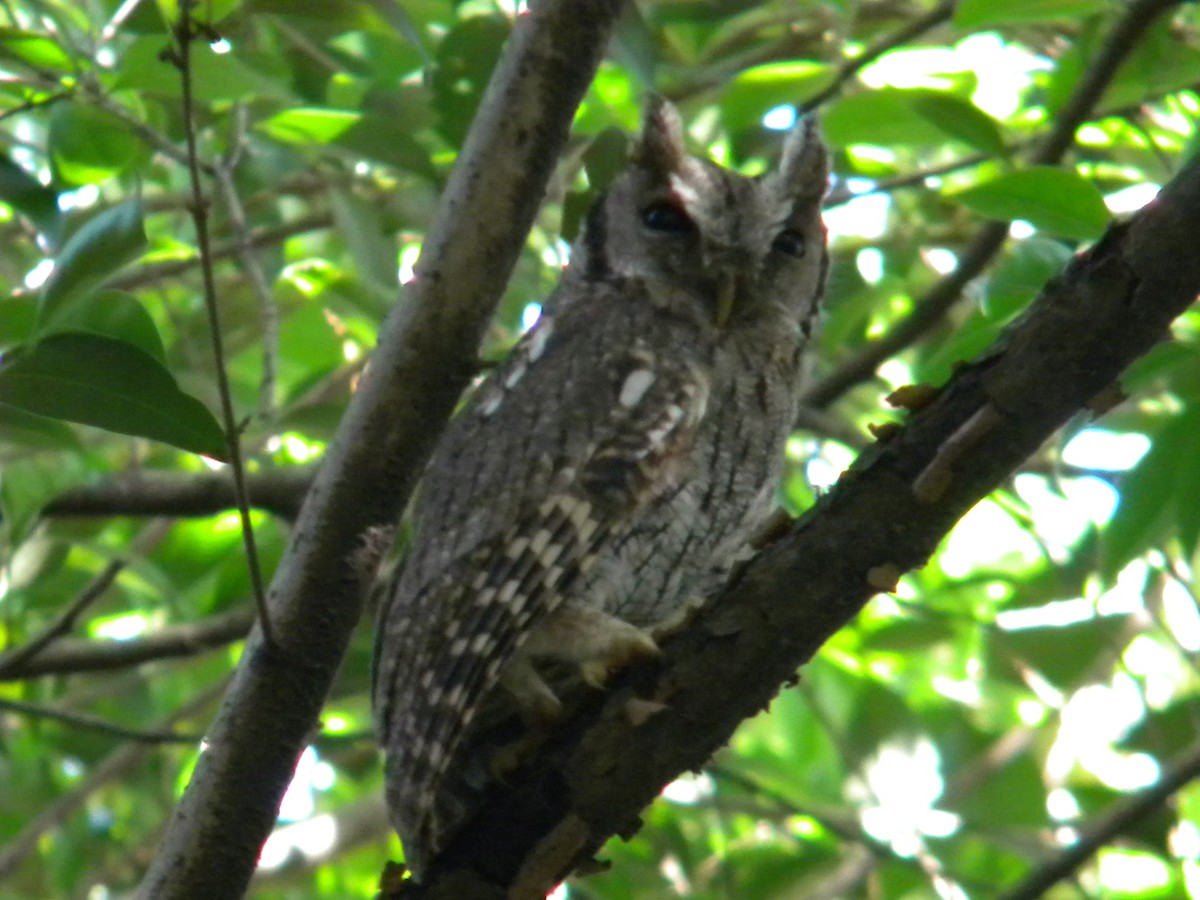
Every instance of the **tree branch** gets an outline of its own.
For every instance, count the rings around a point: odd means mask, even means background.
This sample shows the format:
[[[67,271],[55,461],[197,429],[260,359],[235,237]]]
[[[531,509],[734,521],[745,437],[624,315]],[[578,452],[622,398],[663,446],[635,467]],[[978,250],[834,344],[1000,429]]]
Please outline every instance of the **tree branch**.
[[[36,847],[42,836],[60,825],[86,802],[87,798],[106,784],[122,777],[137,766],[156,749],[156,744],[137,742],[121,746],[90,768],[78,786],[55,800],[24,826],[20,833],[0,850],[0,881],[12,874]],[[182,720],[199,715],[219,696],[225,685],[224,681],[202,691],[190,702],[164,719],[159,726],[161,730],[169,729]]]
[[[269,653],[257,631],[253,632],[189,786],[169,824],[140,895],[163,900],[201,896],[216,899],[241,896],[356,623],[381,549],[380,530],[392,528],[443,426],[474,370],[476,350],[534,217],[579,102],[592,77],[622,4],[617,0],[564,0],[541,4],[519,17],[427,234],[416,275],[398,309],[388,318],[378,347],[317,476],[271,590],[271,619],[278,647]]]
[[[631,669],[603,695],[594,695],[507,784],[498,786],[435,865],[425,885],[404,890],[406,900],[459,897],[537,898],[592,855],[610,835],[636,832],[640,810],[677,774],[703,766],[741,721],[765,707],[780,685],[879,590],[885,590],[902,572],[922,565],[955,522],[1141,355],[1163,340],[1173,319],[1189,307],[1200,290],[1200,260],[1192,246],[1200,225],[1200,160],[1192,160],[1152,203],[1125,224],[1113,226],[1102,240],[1049,283],[1024,316],[987,353],[961,369],[952,381],[891,440],[868,450],[830,493],[794,525],[787,536],[764,549],[685,629],[663,641],[663,659]],[[634,699],[666,704],[665,711],[635,725]]]
[[[181,743],[197,744],[202,740],[203,734],[182,732],[171,729],[135,729],[93,715],[0,697],[0,709],[34,718],[51,720],[69,726],[135,742],[154,744]]]
[[[164,516],[208,516],[226,511],[236,504],[232,483],[224,472],[201,474],[140,470],[114,476],[98,483],[75,487],[63,492],[42,510],[42,515],[59,517]],[[315,474],[315,466],[307,466],[248,473],[247,484],[250,506],[294,521]]]
[[[226,645],[245,637],[254,619],[253,609],[243,607],[190,623],[166,627],[145,637],[123,640],[106,640],[61,638],[49,644],[33,657],[6,665],[0,672],[0,681],[22,680],[37,676],[73,674],[82,672],[128,668],[144,663],[166,659],[193,656],[210,649]]]
[[[93,603],[103,596],[126,565],[126,560],[111,561],[74,600],[40,633],[22,645],[0,654],[0,681],[13,677],[14,672],[21,671],[30,660],[36,657],[50,644],[73,628],[76,619]]]
[[[856,56],[844,60],[838,70],[833,83],[806,102],[803,109],[810,110],[817,108],[841,92],[842,88],[861,71],[886,53],[910,42],[951,18],[957,5],[957,0],[943,0],[926,14],[913,19],[895,31],[875,41]]]
[[[1167,770],[1155,785],[1119,801],[1100,819],[1084,830],[1079,839],[1041,867],[1031,873],[1015,887],[1001,896],[1000,900],[1036,900],[1057,883],[1073,874],[1098,850],[1140,820],[1153,813],[1175,793],[1200,775],[1200,741],[1186,751]]]

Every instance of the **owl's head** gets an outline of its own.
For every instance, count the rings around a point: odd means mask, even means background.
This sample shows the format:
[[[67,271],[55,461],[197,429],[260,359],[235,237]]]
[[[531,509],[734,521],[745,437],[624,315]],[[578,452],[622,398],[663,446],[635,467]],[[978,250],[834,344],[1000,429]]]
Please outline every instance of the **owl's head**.
[[[813,119],[801,119],[785,141],[780,160],[773,170],[752,179],[686,153],[680,116],[669,102],[655,97],[647,106],[641,133],[634,143],[630,165],[616,178],[590,211],[582,234],[573,251],[572,267],[588,278],[624,277],[656,283],[683,302],[698,302],[718,326],[782,308],[799,322],[806,322],[822,292],[826,265],[825,232],[819,212],[828,182],[828,161]]]

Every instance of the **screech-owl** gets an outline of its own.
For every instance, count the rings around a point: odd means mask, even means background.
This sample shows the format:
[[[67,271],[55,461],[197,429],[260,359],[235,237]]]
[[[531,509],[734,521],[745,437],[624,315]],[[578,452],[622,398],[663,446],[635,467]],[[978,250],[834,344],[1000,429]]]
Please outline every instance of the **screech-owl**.
[[[637,656],[656,652],[654,634],[719,582],[769,509],[795,412],[800,353],[815,317],[828,263],[820,207],[827,185],[827,157],[811,120],[802,120],[787,138],[777,168],[757,178],[744,177],[686,153],[679,115],[666,101],[651,100],[628,166],[593,204],[565,271],[536,324],[479,386],[451,423],[429,463],[413,514],[413,538],[379,621],[373,696],[379,737],[386,754],[387,802],[411,871],[419,878],[494,776],[480,734],[485,709],[507,706],[539,720],[552,719],[559,704],[544,667],[567,664],[592,686]]]

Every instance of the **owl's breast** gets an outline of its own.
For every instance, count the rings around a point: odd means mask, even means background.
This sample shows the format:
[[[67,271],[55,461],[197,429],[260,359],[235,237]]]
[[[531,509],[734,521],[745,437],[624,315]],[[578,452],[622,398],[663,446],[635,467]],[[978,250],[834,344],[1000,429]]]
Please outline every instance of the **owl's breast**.
[[[785,340],[723,342],[716,350],[709,375],[710,393],[706,414],[674,488],[641,511],[593,574],[588,589],[599,606],[640,627],[651,627],[672,619],[683,608],[717,586],[771,507],[783,460],[784,446],[796,413],[796,357],[793,342]]]

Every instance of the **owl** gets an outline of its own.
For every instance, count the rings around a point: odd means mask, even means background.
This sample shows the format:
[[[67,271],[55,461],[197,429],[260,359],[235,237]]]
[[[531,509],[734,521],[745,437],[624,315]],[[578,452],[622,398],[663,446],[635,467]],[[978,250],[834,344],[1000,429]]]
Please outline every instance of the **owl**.
[[[378,735],[386,756],[386,797],[410,870],[418,880],[497,775],[485,733],[506,715],[546,727],[560,712],[560,691],[551,671],[597,688],[622,665],[657,652],[656,638],[719,582],[771,507],[787,436],[796,414],[800,358],[824,286],[827,258],[820,209],[828,178],[826,154],[811,119],[802,119],[786,139],[778,166],[759,177],[746,177],[686,153],[680,115],[666,100],[651,100],[625,169],[593,204],[561,278],[536,324],[476,389],[450,424],[429,464],[412,515],[412,539],[379,617],[373,698]]]

